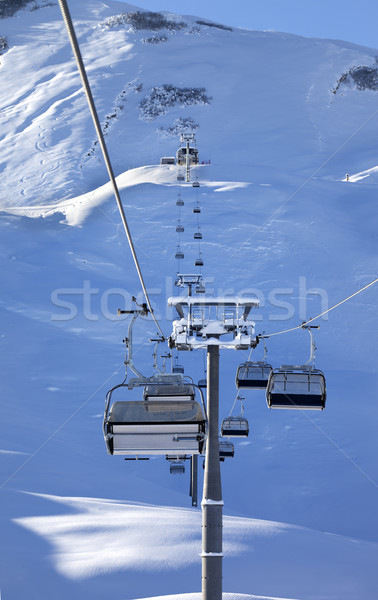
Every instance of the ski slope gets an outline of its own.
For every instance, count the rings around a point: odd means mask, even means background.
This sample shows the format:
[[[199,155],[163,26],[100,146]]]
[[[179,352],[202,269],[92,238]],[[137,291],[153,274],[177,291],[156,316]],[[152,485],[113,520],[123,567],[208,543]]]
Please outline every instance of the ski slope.
[[[38,11],[27,7],[0,21],[0,35],[7,38],[9,49],[0,56],[1,157],[0,204],[0,337],[2,364],[1,389],[1,542],[0,585],[2,598],[102,599],[105,594],[121,600],[154,597],[196,598],[200,588],[200,511],[190,507],[188,475],[173,477],[162,458],[134,464],[106,455],[101,429],[105,391],[123,379],[126,320],[116,316],[117,308],[130,308],[132,295],[143,298],[99,151],[58,5],[40,0]],[[257,333],[273,333],[294,327],[342,300],[377,277],[377,90],[361,89],[346,79],[333,94],[340,77],[356,66],[374,67],[377,51],[340,41],[303,38],[283,33],[222,29],[197,23],[198,17],[164,14],[179,29],[138,30],[125,23],[112,26],[114,16],[139,8],[111,1],[80,0],[69,3],[135,244],[156,315],[166,335],[170,333],[173,315],[165,300],[175,294],[177,193],[183,197],[182,271],[193,272],[197,249],[192,237],[197,226],[192,210],[197,200],[201,203],[203,274],[209,295],[257,295],[262,307],[254,312]],[[373,286],[321,319],[316,334],[316,365],[326,373],[328,398],[325,412],[268,411],[263,392],[247,392],[244,408],[252,430],[247,440],[235,443],[235,457],[222,465],[225,524],[224,588],[227,599],[276,598],[311,600],[375,600],[378,583],[376,569],[378,545],[377,507],[377,286]],[[189,121],[195,127],[201,163],[194,172],[202,187],[177,184],[178,167],[159,165],[161,156],[173,156],[178,148],[180,127]],[[270,338],[267,358],[275,366],[305,362],[309,353],[308,335],[300,331]],[[227,416],[235,399],[235,371],[247,354],[223,351],[221,358],[221,416]],[[152,372],[152,347],[147,340],[157,332],[149,319],[135,329],[135,363],[146,376]],[[178,360],[195,380],[204,376],[203,352],[181,353]],[[195,104],[153,95],[164,86],[197,91]],[[263,352],[258,346],[252,357],[260,361]]]

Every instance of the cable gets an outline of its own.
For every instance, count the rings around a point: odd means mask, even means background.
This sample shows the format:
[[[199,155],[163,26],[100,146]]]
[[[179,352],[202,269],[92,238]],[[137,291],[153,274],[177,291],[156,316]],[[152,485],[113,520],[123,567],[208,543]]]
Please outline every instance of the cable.
[[[76,60],[93,121],[108,173],[112,184],[114,193],[125,231],[130,248],[148,308],[155,323],[164,340],[166,339],[158,322],[154,315],[141,270],[124,210],[112,166],[105,142],[91,90],[82,58],[81,53],[70,14],[66,0],[58,0],[71,44],[74,56]]]
[[[378,282],[378,278],[377,278],[362,288],[336,304],[330,308],[316,316],[312,318],[298,326],[278,332],[270,334],[264,334],[264,337],[268,338],[290,332],[300,329],[309,324],[328,313],[362,292],[371,286]]]

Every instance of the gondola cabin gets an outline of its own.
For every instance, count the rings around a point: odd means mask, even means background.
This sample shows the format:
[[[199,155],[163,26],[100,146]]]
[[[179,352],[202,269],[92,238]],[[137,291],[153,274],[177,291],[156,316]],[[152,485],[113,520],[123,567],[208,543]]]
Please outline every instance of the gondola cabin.
[[[268,381],[266,395],[267,403],[269,408],[322,410],[325,408],[326,394],[326,384],[323,372],[312,367],[304,366],[290,366],[284,365],[279,369],[275,369],[271,373]]]
[[[269,364],[264,362],[245,362],[238,366],[236,377],[236,388],[255,389],[266,389],[269,377],[273,367]]]
[[[205,418],[200,404],[195,401],[168,399],[170,400],[136,401],[117,401],[112,404],[104,425],[104,434],[108,453],[114,455],[197,455],[202,453],[203,449],[205,433]]]
[[[221,437],[248,437],[249,433],[249,425],[247,419],[244,417],[238,416],[240,417],[228,417],[223,419],[221,427]]]

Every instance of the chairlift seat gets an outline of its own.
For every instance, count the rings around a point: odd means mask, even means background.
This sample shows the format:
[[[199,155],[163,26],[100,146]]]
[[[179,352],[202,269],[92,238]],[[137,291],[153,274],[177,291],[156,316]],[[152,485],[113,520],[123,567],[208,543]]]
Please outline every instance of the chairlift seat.
[[[219,456],[222,460],[222,458],[234,457],[234,445],[232,442],[224,440],[219,440]]]
[[[260,362],[246,362],[239,365],[236,376],[236,388],[255,389],[266,389],[267,383],[272,369],[272,365],[262,361]]]
[[[249,425],[247,419],[243,417],[239,416],[240,417],[228,417],[223,420],[221,426],[221,433],[222,437],[248,437],[249,431]]]
[[[184,206],[184,201],[180,199],[179,198],[176,202],[176,205],[179,206]]]
[[[182,175],[178,175],[177,177],[177,181],[184,181],[185,179],[186,178]]]
[[[201,454],[203,449],[205,426],[205,420],[202,409],[199,403],[195,401],[187,401],[158,400],[154,401],[117,401],[111,407],[104,428],[105,437],[108,453],[115,455],[170,455]]]
[[[325,409],[326,393],[326,382],[323,372],[312,367],[283,365],[280,369],[276,369],[271,372],[267,386],[266,396],[268,407],[273,408],[321,410]]]
[[[195,400],[195,392],[192,385],[183,383],[184,384],[150,384],[145,387],[143,396],[144,400],[153,401],[191,401]],[[183,370],[183,368],[179,365],[177,366]]]
[[[184,253],[182,252],[176,252],[175,257],[175,259],[181,260],[179,259],[184,259]]]
[[[195,232],[193,238],[197,240],[201,240],[202,238],[202,233],[198,232]]]
[[[194,207],[193,209],[193,213],[197,213],[197,214],[201,213],[201,211],[200,207]]]
[[[176,228],[176,232],[180,233],[184,232],[184,227],[181,225],[177,225]]]
[[[184,367],[180,365],[174,365],[172,369],[172,373],[178,374],[184,374]]]
[[[170,465],[170,474],[184,474],[185,472],[185,463],[181,461],[172,461]]]
[[[207,388],[207,380],[205,379],[200,379],[198,382],[198,387],[203,388],[201,389],[206,388]]]
[[[196,265],[194,266],[203,266],[204,264],[203,260],[201,259],[196,259],[194,264]]]
[[[199,186],[200,188],[200,183],[198,181],[194,181],[193,183],[192,181],[192,187],[198,188]]]

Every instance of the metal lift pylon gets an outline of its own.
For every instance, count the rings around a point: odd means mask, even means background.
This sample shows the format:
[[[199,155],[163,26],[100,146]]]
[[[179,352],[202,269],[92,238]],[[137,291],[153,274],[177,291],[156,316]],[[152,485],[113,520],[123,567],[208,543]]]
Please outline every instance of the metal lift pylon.
[[[179,319],[173,322],[173,332],[169,339],[169,346],[181,350],[191,350],[199,348],[206,348],[207,354],[207,432],[203,496],[201,504],[202,512],[202,600],[222,600],[223,540],[222,530],[223,506],[219,452],[219,389],[220,349],[244,349],[255,346],[257,342],[254,330],[254,322],[248,319],[251,308],[259,306],[259,302],[254,298],[197,298],[189,295],[185,297],[168,298],[168,305],[175,306]],[[221,335],[228,338],[221,340]]]

